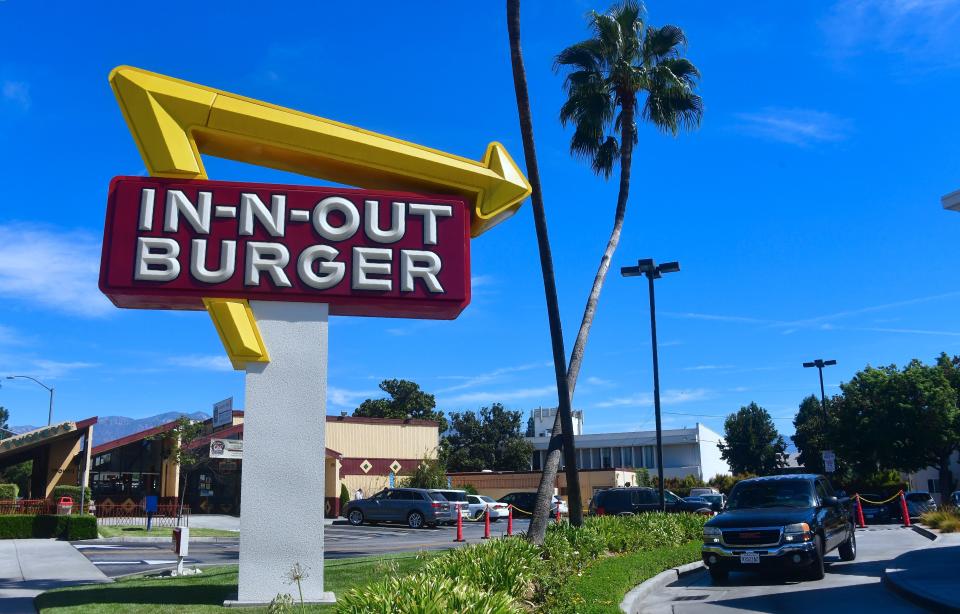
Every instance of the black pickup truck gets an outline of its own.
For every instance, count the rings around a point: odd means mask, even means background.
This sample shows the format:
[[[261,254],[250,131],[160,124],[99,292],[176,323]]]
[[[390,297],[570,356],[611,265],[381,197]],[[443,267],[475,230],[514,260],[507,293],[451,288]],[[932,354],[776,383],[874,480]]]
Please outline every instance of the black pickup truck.
[[[756,571],[773,569],[805,571],[810,579],[819,580],[825,576],[824,557],[830,551],[838,549],[841,560],[850,561],[856,558],[855,529],[851,519],[849,498],[837,498],[826,477],[810,474],[794,474],[747,479],[735,485],[723,512],[708,521],[704,526],[702,558],[714,582],[723,583],[731,570]]]

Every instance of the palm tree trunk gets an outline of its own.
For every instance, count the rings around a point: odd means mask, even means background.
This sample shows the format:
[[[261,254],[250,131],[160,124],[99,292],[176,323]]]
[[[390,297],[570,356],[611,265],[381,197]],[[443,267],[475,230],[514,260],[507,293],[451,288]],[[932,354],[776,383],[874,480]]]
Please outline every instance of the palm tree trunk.
[[[601,291],[615,251],[620,239],[628,200],[632,160],[634,120],[634,107],[632,101],[624,107],[623,122],[621,130],[621,163],[618,199],[613,228],[599,265],[587,302],[573,350],[571,354],[567,375],[568,388],[571,396],[571,405],[585,351],[586,344],[595,315]],[[560,462],[560,446],[553,443],[561,432],[560,423],[561,416],[558,412],[551,434],[551,440],[544,463],[544,476],[550,468],[555,475]]]
[[[538,243],[551,337],[558,398],[558,411],[562,436],[554,435],[551,439],[549,456],[556,456],[558,461],[544,465],[535,506],[527,536],[531,542],[541,544],[545,536],[549,510],[559,463],[559,454],[551,454],[562,446],[566,471],[570,520],[576,527],[582,523],[582,509],[574,443],[570,395],[566,374],[566,359],[553,265],[535,147],[528,91],[520,43],[520,11],[519,0],[507,0],[507,22],[511,54],[512,69],[528,178],[532,187],[531,199]]]

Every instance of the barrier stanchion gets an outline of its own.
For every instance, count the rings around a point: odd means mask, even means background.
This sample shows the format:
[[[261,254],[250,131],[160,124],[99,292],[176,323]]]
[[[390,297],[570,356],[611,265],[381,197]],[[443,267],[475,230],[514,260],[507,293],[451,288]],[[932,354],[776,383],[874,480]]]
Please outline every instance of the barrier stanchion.
[[[859,494],[856,494],[855,497],[856,501],[857,517],[857,521],[859,525],[859,528],[866,528],[862,507],[862,505]]]
[[[485,509],[484,514],[485,518],[484,523],[484,534],[482,539],[490,539],[490,518],[489,509]]]
[[[456,527],[457,531],[455,542],[465,542],[463,535],[462,513],[461,515],[458,508],[457,523]]]
[[[555,519],[557,524],[560,524],[561,520],[561,515],[559,502],[556,509],[556,515]]]
[[[508,512],[507,527],[506,536],[513,536],[513,506],[508,504]]]
[[[911,522],[909,513],[909,509],[906,502],[904,493],[901,489],[900,494],[900,499],[903,518],[904,521],[903,526],[906,527],[911,527]]]

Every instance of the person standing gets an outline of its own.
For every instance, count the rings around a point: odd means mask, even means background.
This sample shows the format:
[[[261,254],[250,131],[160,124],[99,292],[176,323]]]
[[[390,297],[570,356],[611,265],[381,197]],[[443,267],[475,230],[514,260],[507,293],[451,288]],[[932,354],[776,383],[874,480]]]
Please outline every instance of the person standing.
[[[354,494],[354,500],[359,500],[364,499],[364,493],[362,489],[363,488],[358,487]]]

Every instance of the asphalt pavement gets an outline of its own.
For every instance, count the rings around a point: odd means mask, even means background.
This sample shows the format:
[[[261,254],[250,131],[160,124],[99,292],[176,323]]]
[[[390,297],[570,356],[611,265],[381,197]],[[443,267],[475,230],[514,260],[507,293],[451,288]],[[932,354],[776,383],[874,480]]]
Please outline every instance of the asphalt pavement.
[[[464,543],[455,542],[456,527],[412,529],[402,525],[381,524],[376,526],[366,525],[354,527],[343,521],[324,527],[325,558],[332,559],[378,555],[401,552],[447,549],[468,543],[481,543],[484,529],[483,522],[464,522]],[[88,540],[73,543],[74,547],[82,553],[107,576],[115,577],[137,573],[156,572],[175,567],[176,559],[168,542],[137,542],[113,540]],[[212,565],[235,564],[239,558],[239,538],[216,541],[191,541],[185,563],[189,565]],[[507,526],[506,520],[491,523],[491,535],[495,537],[505,534]],[[530,521],[516,518],[512,526],[515,533],[526,531]]]
[[[836,612],[877,612],[890,613],[923,612],[922,608],[901,598],[880,583],[884,570],[899,555],[915,549],[929,547],[928,539],[911,530],[892,525],[857,529],[857,560],[841,563],[835,550],[827,555],[827,575],[822,581],[809,581],[781,576],[732,572],[726,584],[714,586],[706,572],[699,572],[683,577],[651,595],[640,610],[645,614],[662,614],[756,612],[796,613],[801,614]]]

